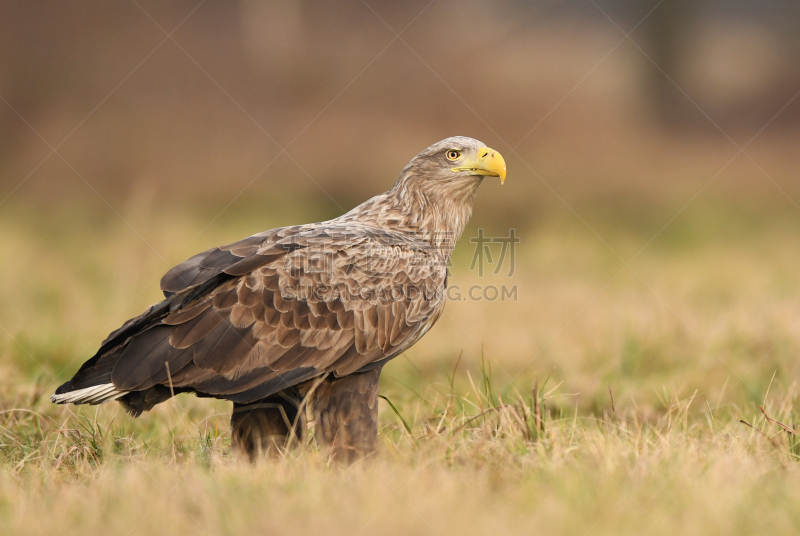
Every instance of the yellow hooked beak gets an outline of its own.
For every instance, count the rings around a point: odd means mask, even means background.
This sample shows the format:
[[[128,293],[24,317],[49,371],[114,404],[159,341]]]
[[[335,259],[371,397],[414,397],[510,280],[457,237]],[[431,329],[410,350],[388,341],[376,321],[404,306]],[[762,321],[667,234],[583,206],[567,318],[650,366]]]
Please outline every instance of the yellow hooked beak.
[[[504,160],[500,153],[488,147],[482,147],[478,150],[476,159],[472,161],[467,161],[461,166],[452,168],[451,171],[456,172],[467,171],[474,175],[491,176],[499,177],[503,185],[506,175],[506,165]]]

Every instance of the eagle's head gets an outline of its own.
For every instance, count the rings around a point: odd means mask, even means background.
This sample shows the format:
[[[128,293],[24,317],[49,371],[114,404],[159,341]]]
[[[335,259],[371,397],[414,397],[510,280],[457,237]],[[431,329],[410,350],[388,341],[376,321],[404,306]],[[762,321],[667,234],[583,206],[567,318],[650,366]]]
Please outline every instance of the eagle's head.
[[[499,177],[502,185],[506,176],[506,164],[499,152],[472,138],[456,136],[435,143],[414,157],[401,172],[392,191],[405,208],[405,212],[415,220],[415,224],[432,232],[460,236],[470,215],[477,190],[485,177]]]
[[[421,152],[409,162],[399,175],[398,182],[414,183],[416,187],[436,190],[441,188],[456,189],[460,186],[467,188],[479,185],[485,176],[499,177],[502,185],[506,176],[506,164],[499,152],[472,138],[460,136],[454,136],[436,143]]]

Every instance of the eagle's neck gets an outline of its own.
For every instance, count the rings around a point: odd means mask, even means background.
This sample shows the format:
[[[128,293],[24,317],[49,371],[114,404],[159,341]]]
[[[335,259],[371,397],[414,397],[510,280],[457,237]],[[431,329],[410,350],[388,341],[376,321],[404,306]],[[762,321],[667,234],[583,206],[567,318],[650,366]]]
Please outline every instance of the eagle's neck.
[[[342,218],[354,219],[380,227],[411,234],[428,243],[440,251],[445,257],[449,258],[471,215],[474,199],[481,182],[481,178],[472,177],[459,181],[455,180],[432,185],[411,180],[399,181],[392,190],[371,199],[346,214]]]

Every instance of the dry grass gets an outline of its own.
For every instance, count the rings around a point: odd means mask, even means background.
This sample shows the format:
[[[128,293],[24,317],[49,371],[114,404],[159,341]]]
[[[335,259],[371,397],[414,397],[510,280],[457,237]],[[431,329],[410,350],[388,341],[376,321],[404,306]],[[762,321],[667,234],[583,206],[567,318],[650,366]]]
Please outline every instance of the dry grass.
[[[9,106],[0,104],[0,199],[0,250],[0,534],[34,534],[326,534],[795,534],[800,520],[799,448],[793,432],[800,373],[800,245],[796,207],[798,155],[797,106],[795,57],[758,23],[729,31],[722,20],[699,24],[680,43],[692,60],[680,85],[734,140],[734,145],[685,100],[685,129],[670,131],[655,122],[647,71],[651,64],[594,7],[548,2],[485,6],[461,2],[434,2],[397,41],[371,10],[399,30],[428,3],[371,2],[314,6],[298,16],[265,2],[205,2],[164,47],[154,48],[163,35],[142,9],[170,30],[192,9],[179,3],[12,3],[0,9],[0,93]],[[105,334],[159,298],[158,281],[167,268],[197,252],[275,226],[325,219],[356,203],[382,190],[421,146],[456,133],[474,136],[504,152],[513,172],[503,189],[486,186],[481,192],[472,222],[454,260],[452,285],[518,285],[518,301],[453,301],[432,333],[383,371],[381,408],[380,453],[345,470],[310,445],[254,466],[230,458],[229,404],[180,396],[133,421],[116,406],[69,408],[52,406],[47,396],[93,353]],[[521,240],[514,274],[478,276],[468,268],[478,224],[497,236],[516,226]],[[645,45],[647,24],[630,36]],[[478,20],[483,32],[463,30]],[[57,145],[61,158],[44,158]]]
[[[398,410],[381,401],[381,453],[347,469],[334,466],[312,444],[256,466],[236,462],[229,453],[228,404],[182,396],[133,421],[116,406],[69,408],[51,406],[46,397],[87,358],[107,331],[157,298],[157,280],[168,262],[268,227],[320,215],[247,212],[222,220],[197,237],[209,217],[196,211],[168,211],[134,203],[121,212],[143,240],[125,224],[92,210],[48,209],[46,218],[28,205],[7,205],[0,215],[0,279],[0,511],[3,534],[266,534],[279,532],[341,534],[468,534],[544,532],[550,534],[706,534],[795,533],[800,517],[800,477],[797,438],[758,410],[791,427],[796,420],[799,335],[794,330],[800,308],[795,213],[753,211],[706,203],[692,208],[644,248],[672,213],[635,214],[584,212],[601,239],[567,214],[545,214],[522,235],[515,274],[480,277],[469,271],[470,243],[462,242],[452,281],[466,288],[472,283],[519,285],[519,302],[453,302],[441,323],[421,344],[386,368],[381,391]]]

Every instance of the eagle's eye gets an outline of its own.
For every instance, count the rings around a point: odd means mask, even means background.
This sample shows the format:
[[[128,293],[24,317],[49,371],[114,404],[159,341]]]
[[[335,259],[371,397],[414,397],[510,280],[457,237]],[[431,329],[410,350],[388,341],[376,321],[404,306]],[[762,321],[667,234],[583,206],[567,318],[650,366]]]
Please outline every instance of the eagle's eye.
[[[457,160],[461,156],[461,152],[457,150],[452,149],[447,151],[446,155],[447,159],[453,161]]]

